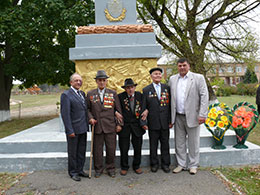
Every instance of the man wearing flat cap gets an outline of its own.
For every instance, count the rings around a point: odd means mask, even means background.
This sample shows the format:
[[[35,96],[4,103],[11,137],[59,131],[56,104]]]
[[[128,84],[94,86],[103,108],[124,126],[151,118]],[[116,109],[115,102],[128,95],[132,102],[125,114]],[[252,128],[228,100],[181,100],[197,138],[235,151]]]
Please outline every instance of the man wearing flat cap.
[[[119,98],[122,110],[124,121],[124,125],[122,131],[118,132],[119,137],[120,157],[120,161],[121,169],[120,174],[124,176],[127,174],[129,168],[128,161],[128,154],[130,143],[130,136],[133,147],[134,151],[134,157],[132,165],[133,169],[138,175],[142,173],[141,167],[140,169],[142,143],[143,139],[142,137],[145,132],[141,127],[140,123],[141,117],[142,93],[135,91],[137,84],[130,78],[126,78],[124,84],[125,85],[121,87],[126,91],[119,94]]]
[[[161,83],[162,75],[162,69],[158,67],[150,69],[150,75],[153,83],[147,86],[143,90],[143,97],[142,110],[148,109],[148,113],[147,120],[148,124],[143,126],[143,129],[148,130],[149,135],[150,151],[150,164],[152,172],[157,172],[159,165],[158,154],[157,156],[158,143],[160,140],[161,158],[161,167],[164,172],[169,173],[170,171],[169,167],[170,163],[169,142],[169,128],[172,128],[170,117],[170,91],[168,86]]]
[[[106,154],[106,165],[105,167],[109,176],[113,178],[115,177],[115,160],[116,138],[116,133],[122,129],[123,122],[119,120],[116,120],[116,115],[120,115],[122,117],[121,112],[122,114],[119,99],[117,93],[113,90],[106,88],[107,80],[109,78],[104,70],[98,70],[95,79],[97,84],[97,88],[88,92],[87,97],[89,123],[92,125],[95,125],[94,130],[94,148],[93,152],[94,162],[95,176],[96,178],[100,177],[104,169],[103,164],[103,147],[105,142]]]

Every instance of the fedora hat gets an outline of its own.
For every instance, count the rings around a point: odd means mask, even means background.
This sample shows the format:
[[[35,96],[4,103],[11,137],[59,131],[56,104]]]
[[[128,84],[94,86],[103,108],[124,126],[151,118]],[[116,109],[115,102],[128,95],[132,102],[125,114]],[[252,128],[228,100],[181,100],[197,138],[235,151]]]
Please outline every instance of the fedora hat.
[[[103,70],[98,70],[95,78],[93,79],[101,79],[101,78],[105,79],[110,78],[105,74],[107,73]]]
[[[134,82],[131,78],[127,78],[126,80],[125,78],[124,84],[125,85],[120,87],[125,88],[128,86],[137,86],[136,82],[135,84]]]
[[[161,71],[159,72],[163,73],[163,70],[161,68],[157,67],[150,69],[149,73],[152,74],[152,72],[157,71]]]

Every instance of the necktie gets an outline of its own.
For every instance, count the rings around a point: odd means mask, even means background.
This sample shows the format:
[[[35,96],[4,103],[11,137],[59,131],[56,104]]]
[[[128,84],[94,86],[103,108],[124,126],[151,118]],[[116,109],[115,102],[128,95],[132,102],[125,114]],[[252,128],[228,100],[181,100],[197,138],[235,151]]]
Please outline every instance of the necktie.
[[[101,103],[103,104],[103,93],[100,92],[99,94]]]
[[[77,91],[77,93],[79,96],[83,103],[84,105],[85,103],[85,101],[83,97],[80,92],[81,91]]]
[[[161,97],[160,91],[160,87],[157,83],[156,86],[156,90],[159,101],[160,99],[160,95]]]
[[[132,112],[134,112],[134,97],[132,96],[129,97],[130,103],[130,107]]]

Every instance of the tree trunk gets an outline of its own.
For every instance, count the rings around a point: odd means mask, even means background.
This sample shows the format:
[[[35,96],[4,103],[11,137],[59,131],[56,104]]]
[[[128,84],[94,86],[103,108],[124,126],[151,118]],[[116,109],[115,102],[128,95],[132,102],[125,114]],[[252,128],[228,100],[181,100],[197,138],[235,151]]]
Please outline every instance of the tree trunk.
[[[2,63],[0,63],[0,99],[0,122],[7,120],[10,120],[10,97],[12,86],[12,76],[6,76],[4,72],[4,68]]]

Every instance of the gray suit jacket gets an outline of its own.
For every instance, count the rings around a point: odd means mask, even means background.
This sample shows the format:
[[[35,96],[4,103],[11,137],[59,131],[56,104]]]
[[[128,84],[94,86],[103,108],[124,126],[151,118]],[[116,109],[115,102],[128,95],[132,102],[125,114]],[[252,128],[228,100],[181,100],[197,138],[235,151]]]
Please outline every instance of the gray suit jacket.
[[[199,126],[198,119],[198,117],[207,117],[208,107],[208,102],[209,98],[207,86],[203,75],[191,72],[190,71],[188,79],[186,92],[185,97],[185,111],[188,128],[189,127],[191,128]],[[169,84],[171,92],[171,112],[172,122],[174,125],[176,116],[177,86],[179,74],[177,74],[170,77]]]
[[[67,90],[61,95],[61,114],[65,129],[66,134],[69,135],[73,133],[77,134],[81,134],[87,132],[88,130],[88,123],[87,106],[86,102],[83,102],[86,100],[82,100],[71,88]],[[81,95],[85,98],[85,93],[82,91],[80,91]]]

